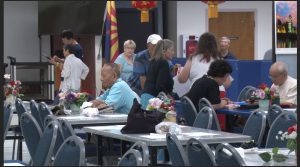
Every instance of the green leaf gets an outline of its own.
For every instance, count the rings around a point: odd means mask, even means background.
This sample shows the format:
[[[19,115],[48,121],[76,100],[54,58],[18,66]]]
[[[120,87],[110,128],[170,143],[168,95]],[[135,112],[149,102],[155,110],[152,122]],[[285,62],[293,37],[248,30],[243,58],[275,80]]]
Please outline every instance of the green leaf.
[[[263,152],[265,153],[260,153],[259,155],[263,161],[268,162],[271,160],[271,154],[267,152]]]
[[[287,144],[287,148],[291,151],[289,153],[293,151],[294,151],[297,146],[296,143],[297,145],[296,140],[290,140],[292,139],[288,140]]]
[[[274,147],[272,150],[273,155],[274,154],[277,154],[279,150],[279,148],[278,147]]]
[[[285,161],[288,157],[282,154],[274,154],[273,156],[273,160],[277,162],[281,162]]]

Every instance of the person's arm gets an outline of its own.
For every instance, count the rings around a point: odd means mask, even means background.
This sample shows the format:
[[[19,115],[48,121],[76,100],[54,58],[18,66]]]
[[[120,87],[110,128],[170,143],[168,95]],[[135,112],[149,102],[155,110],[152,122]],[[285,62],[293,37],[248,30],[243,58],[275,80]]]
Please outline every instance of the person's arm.
[[[219,104],[216,104],[212,105],[215,110],[223,108],[228,104],[228,101],[224,99],[223,98]]]
[[[188,80],[190,73],[192,63],[192,59],[190,58],[188,59],[187,60],[187,61],[180,73],[179,73],[177,78],[178,78],[179,83],[184,83]]]
[[[167,61],[159,61],[162,62],[158,64],[158,66],[159,70],[158,75],[156,79],[156,84],[155,82],[156,89],[158,92],[162,92],[169,93],[171,90],[172,92],[173,85],[171,89],[170,87],[170,84],[168,79],[170,76],[169,63],[168,65]]]
[[[142,90],[144,90],[145,80],[146,82],[146,76],[144,75],[140,75],[142,76],[139,76],[141,87]]]
[[[84,80],[85,80],[89,72],[89,70],[88,66],[84,63],[82,61],[82,70],[81,79]]]
[[[293,86],[292,88],[288,89],[287,94],[287,98],[285,102],[286,103],[290,103],[290,106],[293,106],[293,104],[297,104],[297,85]]]

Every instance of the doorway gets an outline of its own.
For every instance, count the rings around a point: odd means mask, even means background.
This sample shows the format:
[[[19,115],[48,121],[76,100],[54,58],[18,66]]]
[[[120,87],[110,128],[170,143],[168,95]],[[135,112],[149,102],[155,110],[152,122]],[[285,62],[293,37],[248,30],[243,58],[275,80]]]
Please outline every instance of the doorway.
[[[209,19],[209,32],[213,33],[216,37],[219,45],[219,41],[222,36],[227,36],[229,37],[231,41],[229,50],[233,53],[238,60],[254,60],[254,39],[255,25],[254,12],[219,12],[218,14],[218,18],[213,19]]]

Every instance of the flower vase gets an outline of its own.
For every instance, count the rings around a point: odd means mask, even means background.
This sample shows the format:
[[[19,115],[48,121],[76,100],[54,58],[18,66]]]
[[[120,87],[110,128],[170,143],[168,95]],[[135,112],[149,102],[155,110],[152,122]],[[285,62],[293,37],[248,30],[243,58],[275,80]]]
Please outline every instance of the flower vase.
[[[264,111],[268,111],[269,107],[270,100],[266,99],[264,100],[259,100],[259,110]]]
[[[70,104],[70,110],[72,111],[72,115],[76,115],[80,113],[80,107],[75,104]]]
[[[15,104],[16,96],[12,95],[8,95],[7,97],[6,95],[6,100],[5,101],[7,105],[10,104],[8,105],[14,106]]]

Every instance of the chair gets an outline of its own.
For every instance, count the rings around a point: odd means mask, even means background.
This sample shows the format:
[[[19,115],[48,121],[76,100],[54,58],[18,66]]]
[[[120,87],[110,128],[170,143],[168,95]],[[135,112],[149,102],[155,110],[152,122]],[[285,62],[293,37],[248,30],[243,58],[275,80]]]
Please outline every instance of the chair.
[[[49,108],[48,107],[46,103],[42,102],[40,102],[39,107],[40,119],[43,124],[45,119],[48,115],[53,115]],[[47,126],[45,125],[43,125],[42,129]]]
[[[212,105],[209,101],[209,100],[205,98],[201,98],[199,101],[198,105],[199,107],[199,111],[205,106],[209,107],[210,108],[211,108],[213,116],[211,128],[210,129],[218,131],[222,131],[221,130],[218,118],[217,119],[217,115]]]
[[[123,155],[121,159],[118,163],[118,166],[142,166],[143,162],[141,153],[137,150],[130,148],[132,149],[130,149]]]
[[[51,121],[53,121],[57,120],[55,116],[53,115],[47,115],[44,120],[43,125],[47,126]]]
[[[193,166],[215,166],[218,164],[216,164],[214,155],[212,151],[207,144],[204,143],[200,140],[194,139],[196,138],[192,138],[187,141],[186,151],[187,149],[187,155],[189,162],[190,165]]]
[[[260,147],[264,134],[266,126],[266,115],[264,111],[255,110],[250,116],[245,124],[242,134],[245,135],[252,136],[250,137],[254,140],[258,147]]]
[[[140,151],[142,158],[142,165],[140,166],[148,166],[149,162],[149,151],[148,146],[143,142],[139,141],[135,143],[133,143],[135,144],[131,146],[131,149],[135,149],[139,151]]]
[[[144,109],[146,109],[150,99],[156,97],[152,95],[147,93],[143,93],[141,96],[141,101],[140,105],[141,103],[141,108]]]
[[[26,112],[24,113],[23,113],[20,120],[20,124],[24,138],[26,144],[31,158],[35,155],[37,147],[37,142],[38,144],[42,136],[42,131],[39,125],[36,120],[30,113]]]
[[[195,120],[197,115],[197,111],[194,105],[190,99],[186,96],[184,96],[181,98],[182,108],[182,114],[185,120],[187,125],[189,126],[193,126]]]
[[[218,166],[245,166],[245,163],[243,159],[234,147],[227,143],[219,143],[215,151],[215,159]]]
[[[54,158],[54,160],[52,164],[52,166],[85,166],[85,150],[83,142],[79,137],[75,136],[70,136],[65,140],[59,148]]]
[[[166,136],[167,148],[172,164],[172,166],[189,166],[189,162],[188,161],[187,156],[183,148],[183,147],[179,141],[176,135],[175,134],[167,133]]]
[[[283,111],[283,110],[279,105],[275,104],[273,104],[269,109],[267,114],[267,118],[269,126],[271,126],[273,122]]]
[[[27,111],[25,106],[20,98],[17,98],[15,104],[16,109],[19,120],[20,119],[22,114],[26,112]]]
[[[194,122],[193,127],[208,129],[211,129],[212,123],[213,118],[212,109],[206,106],[202,108],[197,115],[197,116]]]
[[[38,105],[35,100],[31,99],[33,100],[30,100],[30,108],[32,116],[34,117],[40,126],[41,127],[43,127],[43,123],[41,119],[40,118],[40,113],[38,107]]]
[[[248,85],[243,88],[238,96],[237,101],[244,101],[250,98],[250,97],[257,88],[256,88],[252,86]]]
[[[58,119],[58,121],[59,121],[62,128],[62,132],[63,132],[64,139],[66,139],[71,136],[75,136],[76,135],[73,128],[72,127],[66,120],[62,119]]]
[[[53,155],[55,155],[59,148],[62,144],[66,138],[64,136],[62,127],[60,123],[61,122],[59,122],[58,121],[54,115],[49,115],[45,118],[44,125],[47,126],[51,121],[55,121],[58,122],[57,126],[58,124],[58,131],[56,140],[53,152]]]
[[[278,136],[278,132],[281,131],[286,132],[289,127],[294,125],[297,124],[297,117],[296,113],[290,112],[283,112],[274,120],[271,126],[267,137],[266,144],[265,148],[275,148],[273,147],[285,148],[287,143],[287,140],[281,141],[283,140],[277,139],[276,140],[276,136]]]
[[[13,114],[13,110],[12,110],[10,105],[6,105],[8,106],[5,106],[4,113],[4,118],[3,116],[4,120],[4,124],[3,122],[4,128],[3,126],[4,132],[4,140],[2,141],[5,141],[6,135],[10,126]]]
[[[58,122],[56,121],[51,121],[44,129],[44,131],[42,136],[39,142],[38,142],[36,150],[34,155],[32,158],[32,165],[35,166],[49,166],[50,164],[51,155],[53,154],[53,150],[55,145],[56,140],[58,131]]]

